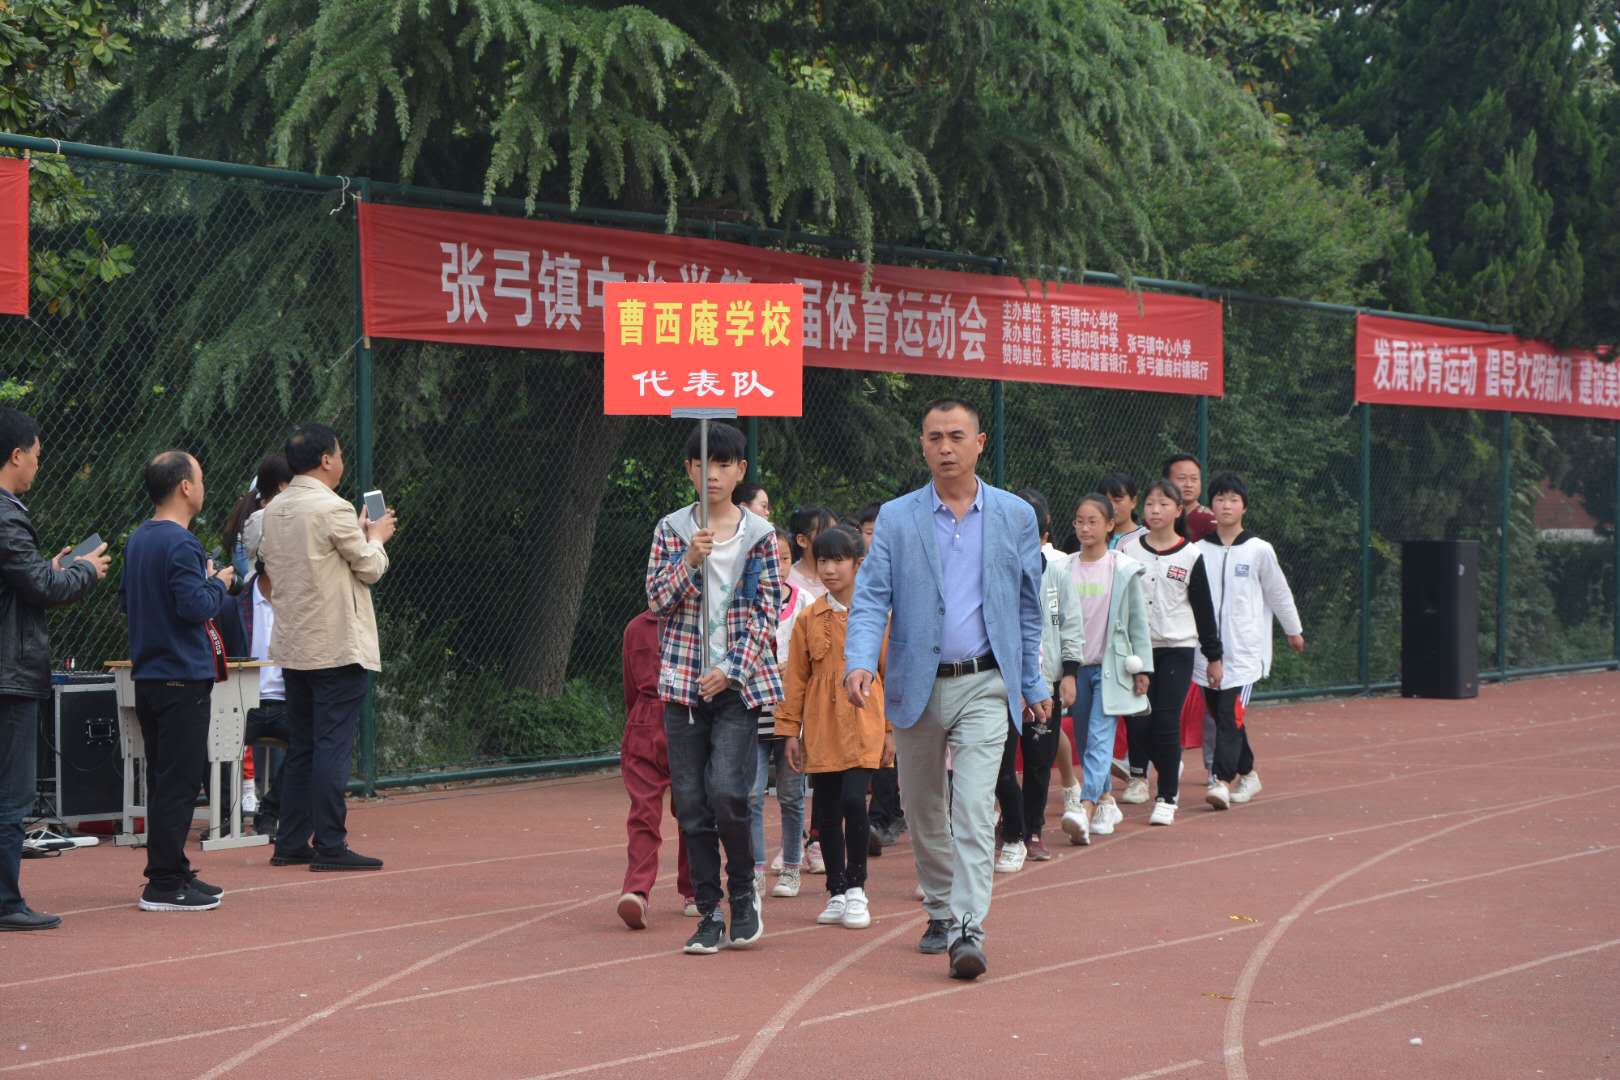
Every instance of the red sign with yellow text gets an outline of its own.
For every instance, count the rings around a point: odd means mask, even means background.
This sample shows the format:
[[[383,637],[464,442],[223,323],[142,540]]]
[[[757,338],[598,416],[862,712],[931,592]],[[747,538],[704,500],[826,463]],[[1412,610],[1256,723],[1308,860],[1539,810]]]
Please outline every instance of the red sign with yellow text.
[[[802,416],[803,326],[803,287],[796,284],[613,282],[604,287],[605,413],[612,415],[668,415],[677,409],[714,408],[734,410],[739,416]]]

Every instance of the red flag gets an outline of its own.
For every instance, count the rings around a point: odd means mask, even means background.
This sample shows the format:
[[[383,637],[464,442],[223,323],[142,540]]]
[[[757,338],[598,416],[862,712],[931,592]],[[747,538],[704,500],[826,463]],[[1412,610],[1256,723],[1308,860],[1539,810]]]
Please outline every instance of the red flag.
[[[15,158],[0,158],[0,314],[28,315],[29,300],[28,243],[29,209],[29,161]]]

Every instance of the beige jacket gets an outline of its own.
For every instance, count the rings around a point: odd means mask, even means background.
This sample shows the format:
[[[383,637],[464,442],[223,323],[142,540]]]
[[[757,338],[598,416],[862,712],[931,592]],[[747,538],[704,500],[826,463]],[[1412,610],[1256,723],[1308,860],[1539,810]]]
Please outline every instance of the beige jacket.
[[[299,475],[264,511],[260,557],[273,584],[272,601],[274,624],[269,650],[271,661],[287,669],[308,670],[357,665],[372,671],[381,671],[378,635],[369,586],[379,580],[389,567],[383,543],[366,539],[354,507],[315,478]]]

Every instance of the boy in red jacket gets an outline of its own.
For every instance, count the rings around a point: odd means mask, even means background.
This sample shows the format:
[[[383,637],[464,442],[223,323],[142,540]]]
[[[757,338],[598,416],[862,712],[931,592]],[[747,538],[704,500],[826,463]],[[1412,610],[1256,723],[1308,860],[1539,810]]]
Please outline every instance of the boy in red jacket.
[[[657,877],[664,795],[671,783],[663,718],[664,706],[658,691],[660,652],[657,617],[645,610],[632,619],[623,633],[623,687],[627,720],[621,747],[621,773],[631,803],[627,822],[628,844],[628,866],[616,911],[630,929],[644,929],[648,895]],[[677,884],[688,915],[696,915],[684,836],[679,833]]]

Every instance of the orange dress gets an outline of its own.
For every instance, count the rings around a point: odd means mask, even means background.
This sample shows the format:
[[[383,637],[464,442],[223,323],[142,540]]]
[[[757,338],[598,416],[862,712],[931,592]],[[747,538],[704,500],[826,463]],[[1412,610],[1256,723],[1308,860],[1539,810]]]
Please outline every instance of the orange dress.
[[[885,736],[892,729],[886,720],[883,704],[883,675],[886,657],[886,641],[866,707],[858,709],[850,702],[845,686],[844,651],[848,614],[825,595],[802,613],[795,622],[787,655],[783,660],[784,698],[775,710],[776,735],[804,738],[804,772],[825,773],[855,768],[875,769],[880,766]]]

